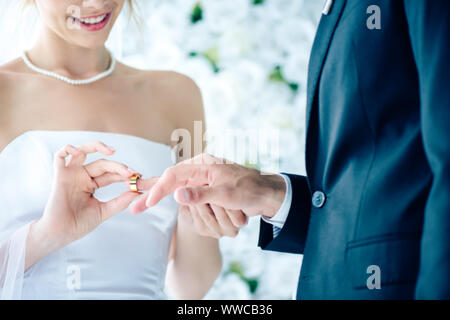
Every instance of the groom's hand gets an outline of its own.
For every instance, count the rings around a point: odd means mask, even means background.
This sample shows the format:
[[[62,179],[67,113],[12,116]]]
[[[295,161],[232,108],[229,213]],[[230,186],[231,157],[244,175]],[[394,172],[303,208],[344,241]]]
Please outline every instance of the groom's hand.
[[[180,163],[166,170],[162,176],[144,180],[137,185],[140,190],[150,190],[130,208],[133,213],[139,213],[155,205],[162,199],[171,193],[175,193],[175,198],[181,205],[195,205],[208,204],[234,211],[241,211],[248,217],[261,215],[271,218],[280,208],[285,196],[286,186],[283,178],[278,175],[267,175],[258,170],[242,166],[207,154],[203,154]]]

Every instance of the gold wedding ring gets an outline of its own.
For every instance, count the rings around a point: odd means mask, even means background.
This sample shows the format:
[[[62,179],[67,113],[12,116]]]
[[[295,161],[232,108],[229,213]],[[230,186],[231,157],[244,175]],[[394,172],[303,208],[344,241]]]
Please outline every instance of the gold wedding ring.
[[[131,176],[129,182],[130,186],[130,190],[133,192],[139,192],[137,185],[137,179],[138,181],[141,177],[141,175],[139,174],[133,174],[135,175]]]

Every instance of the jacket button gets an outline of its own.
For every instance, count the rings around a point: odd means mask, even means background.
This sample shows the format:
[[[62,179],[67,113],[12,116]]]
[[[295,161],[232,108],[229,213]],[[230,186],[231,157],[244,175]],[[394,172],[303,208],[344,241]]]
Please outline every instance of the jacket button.
[[[323,207],[325,203],[326,199],[326,198],[325,194],[321,191],[315,191],[312,197],[312,203],[314,207],[319,208]]]

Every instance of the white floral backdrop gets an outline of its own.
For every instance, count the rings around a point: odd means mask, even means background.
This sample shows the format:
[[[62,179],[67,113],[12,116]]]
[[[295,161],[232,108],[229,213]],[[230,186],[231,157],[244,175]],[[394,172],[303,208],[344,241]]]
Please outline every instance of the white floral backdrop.
[[[221,132],[231,129],[255,130],[265,132],[277,130],[279,137],[279,171],[304,174],[304,141],[307,63],[323,1],[313,0],[140,0],[138,13],[142,21],[141,27],[129,22],[126,14],[119,20],[108,44],[118,59],[140,68],[176,70],[193,78],[202,90],[205,106],[208,131]],[[296,287],[301,256],[263,251],[257,247],[259,220],[254,217],[235,239],[225,238],[220,243],[224,259],[223,272],[208,294],[206,299],[291,299]],[[17,29],[17,15],[0,19],[1,42],[10,44],[0,50],[0,64],[14,57],[32,42],[35,19],[31,13],[20,17],[22,22],[20,30]],[[226,151],[219,154],[236,161],[247,162],[236,158],[235,153]],[[1,0],[0,12],[4,12],[7,4],[17,0]],[[259,155],[258,161],[269,155],[270,150],[262,150]],[[215,154],[215,144],[212,140],[208,150]],[[257,167],[261,163],[251,163]]]

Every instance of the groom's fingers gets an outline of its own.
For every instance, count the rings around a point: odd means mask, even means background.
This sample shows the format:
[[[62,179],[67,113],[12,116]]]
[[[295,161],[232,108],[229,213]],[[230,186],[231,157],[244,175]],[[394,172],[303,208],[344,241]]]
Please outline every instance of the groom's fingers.
[[[233,202],[236,199],[233,195],[234,191],[222,185],[223,186],[216,186],[190,187],[180,188],[175,191],[175,200],[181,204],[191,205],[198,204],[204,204],[208,203],[213,204],[224,207],[234,207]]]
[[[136,201],[130,208],[130,212],[134,214],[138,214],[141,213],[147,209],[146,202],[148,194],[149,193],[147,193]]]
[[[138,214],[148,209],[146,202],[149,196],[150,192],[147,192],[144,196],[137,200],[130,208],[130,212],[134,214]],[[152,177],[154,178],[144,179],[138,179],[137,182],[137,187],[138,191],[143,191],[151,189],[157,183],[160,178],[161,177]],[[129,182],[127,180],[126,184],[128,188],[130,187]]]
[[[149,207],[156,205],[161,199],[174,192],[177,188],[185,186],[189,183],[197,185],[204,185],[208,183],[208,179],[210,167],[187,162],[185,163],[180,163],[173,167],[167,169],[157,182],[153,187],[146,203],[148,208]]]
[[[153,178],[145,179],[139,179],[137,180],[137,184],[138,190],[150,190],[158,181],[160,177],[151,177]]]
[[[102,221],[104,221],[108,219],[115,214],[127,208],[133,200],[135,200],[139,195],[138,193],[132,192],[126,192],[115,198],[107,202],[102,202],[101,205],[101,215]]]

